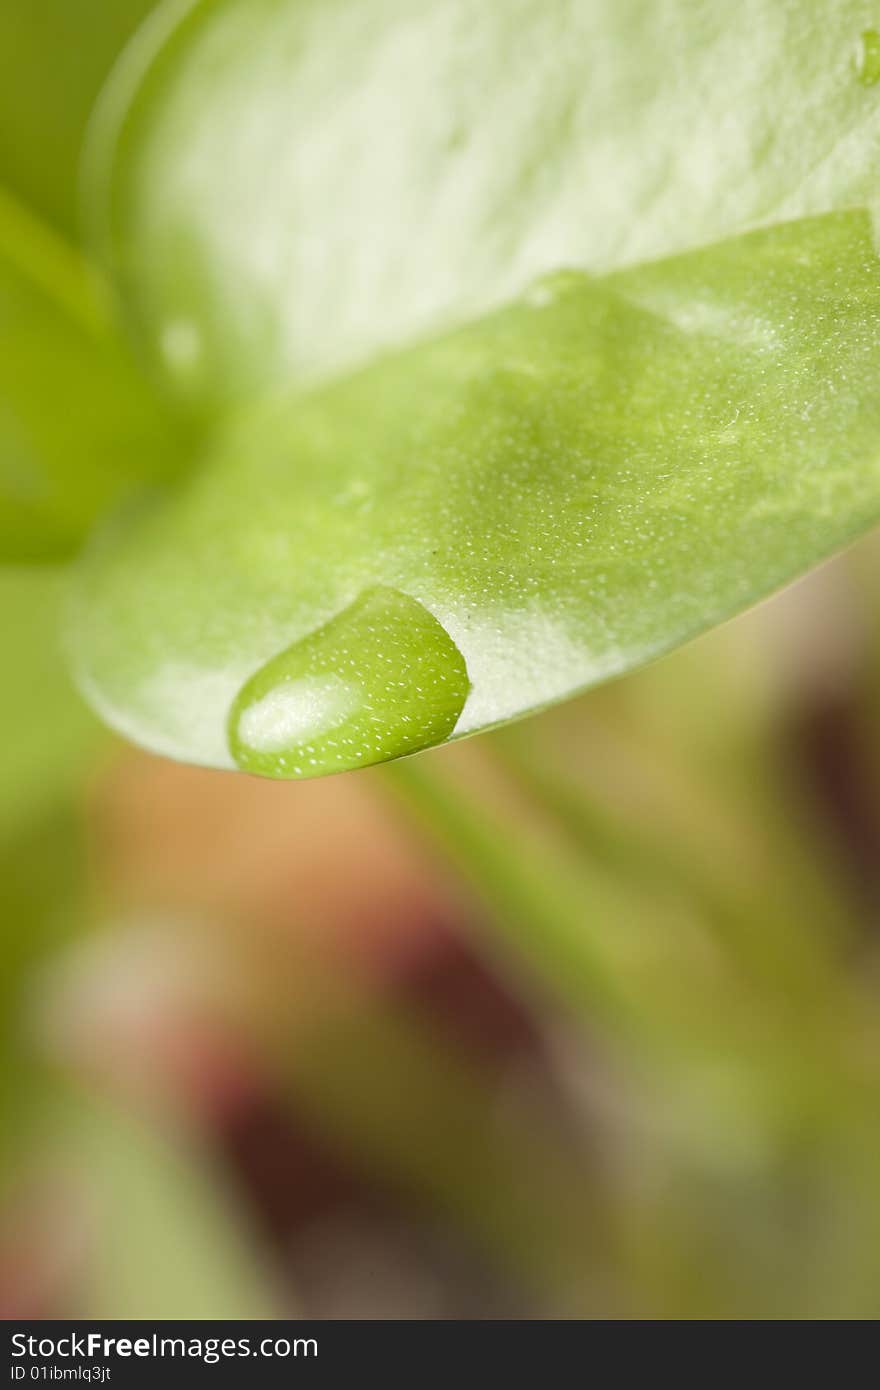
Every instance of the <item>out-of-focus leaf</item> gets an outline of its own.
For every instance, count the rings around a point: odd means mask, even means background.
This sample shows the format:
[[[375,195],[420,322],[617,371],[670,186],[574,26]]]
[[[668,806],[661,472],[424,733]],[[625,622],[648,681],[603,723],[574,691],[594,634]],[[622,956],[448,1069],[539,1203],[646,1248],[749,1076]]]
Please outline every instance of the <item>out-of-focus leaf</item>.
[[[42,1106],[46,1091],[45,1069],[36,1055],[28,1014],[35,970],[82,925],[85,908],[83,825],[76,806],[83,774],[105,739],[104,732],[74,690],[58,644],[59,616],[63,590],[62,575],[47,568],[0,568],[0,630],[3,634],[3,680],[0,686],[0,722],[7,733],[0,750],[0,1171],[21,1152],[27,1123]]]
[[[224,1320],[272,1318],[280,1309],[265,1269],[255,1253],[256,1243],[208,1151],[187,1135],[167,1126],[149,1126],[125,1111],[81,1102],[64,1147],[80,1170],[84,1203],[83,1218],[92,1242],[70,1312],[71,1316],[111,1318]]]
[[[0,192],[0,559],[41,560],[65,556],[73,550],[94,519],[135,484],[166,475],[177,465],[178,445],[153,394],[141,378],[98,301],[83,264],[65,244]]]
[[[309,775],[363,763],[370,729],[400,733],[398,751],[411,751],[408,730],[435,704],[438,682],[456,688],[462,654],[470,683],[456,735],[501,722],[643,662],[757,599],[872,523],[880,513],[880,271],[867,214],[854,212],[800,220],[601,279],[574,274],[544,280],[513,306],[312,395],[274,400],[239,419],[209,468],[170,504],[106,539],[82,575],[74,634],[82,685],[114,726],[149,747],[190,760],[228,766],[227,720],[239,689],[259,671],[260,715],[245,729],[241,701],[229,729],[239,763],[275,775]],[[429,627],[422,614],[408,626],[402,606],[379,616],[366,642],[356,620],[359,595],[378,586],[403,593],[434,616],[455,645],[443,662],[434,637],[432,679],[401,702],[409,635],[418,646]]]
[[[0,628],[3,634],[3,679],[0,688],[0,721],[6,733],[0,752],[0,843],[14,838],[66,801],[105,735],[73,687],[59,644],[59,621],[65,578],[54,569],[0,568]]]
[[[83,827],[62,787],[58,787],[55,803],[39,819],[25,818],[14,828],[0,820],[0,1185],[8,1170],[15,1169],[28,1142],[31,1124],[38,1123],[50,1086],[46,1068],[34,1040],[31,1011],[35,978],[42,967],[82,924],[85,900]]]
[[[20,196],[69,230],[76,223],[78,163],[88,117],[105,76],[129,35],[155,4],[155,0],[5,0],[0,9],[0,180],[14,188]]]
[[[321,378],[513,298],[539,275],[568,266],[604,271],[719,240],[752,225],[865,203],[875,196],[880,91],[858,60],[860,34],[873,19],[863,0],[744,0],[726,6],[710,0],[305,0],[194,0],[173,4],[120,68],[94,128],[91,206],[134,319],[162,367],[195,402],[227,400],[268,382]]]

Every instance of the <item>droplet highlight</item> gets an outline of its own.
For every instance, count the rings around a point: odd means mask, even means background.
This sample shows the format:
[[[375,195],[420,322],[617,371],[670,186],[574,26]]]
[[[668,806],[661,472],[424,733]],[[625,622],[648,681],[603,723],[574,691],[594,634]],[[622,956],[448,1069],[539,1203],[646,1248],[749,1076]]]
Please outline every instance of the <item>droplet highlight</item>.
[[[855,69],[857,78],[864,86],[869,87],[876,85],[880,79],[880,32],[872,28],[862,32],[857,43],[855,55]]]
[[[237,765],[247,772],[278,779],[305,778],[367,766],[410,754],[444,741],[454,731],[470,688],[465,660],[445,629],[420,602],[394,588],[379,586],[369,589],[332,620],[270,660],[245,683],[231,707],[228,730],[230,748]]]

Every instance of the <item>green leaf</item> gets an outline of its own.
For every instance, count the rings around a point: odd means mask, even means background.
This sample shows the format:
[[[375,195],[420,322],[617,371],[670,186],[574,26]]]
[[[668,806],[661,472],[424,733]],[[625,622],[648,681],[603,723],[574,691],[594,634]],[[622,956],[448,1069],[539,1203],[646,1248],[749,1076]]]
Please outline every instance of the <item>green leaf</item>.
[[[177,464],[178,446],[155,398],[130,359],[78,255],[0,191],[0,558],[20,561],[59,558],[71,553],[95,519],[135,484],[167,475]]]
[[[118,53],[139,22],[155,6],[155,0],[5,0],[0,9],[0,180],[15,190],[18,195],[69,231],[76,225],[78,164],[87,121],[99,90]]]
[[[278,687],[271,767],[250,760],[238,718],[257,688],[248,686],[232,718],[236,757],[254,770],[304,776],[370,760],[349,740],[347,760],[325,743],[330,726],[344,727],[352,712],[316,690],[336,659],[341,680],[369,693],[361,738],[377,706],[396,727],[381,732],[387,756],[405,718],[427,727],[435,693],[416,678],[402,709],[376,699],[391,679],[383,661],[402,653],[396,680],[410,681],[409,651],[421,649],[450,689],[461,689],[460,652],[470,684],[456,736],[506,720],[643,662],[752,602],[869,526],[880,514],[880,271],[867,214],[850,211],[786,224],[602,279],[571,273],[542,281],[511,307],[310,395],[281,396],[242,414],[218,442],[210,465],[174,499],[107,535],[82,574],[73,631],[80,680],[109,721],[128,735],[172,756],[229,766],[227,722],[238,692],[257,674],[260,701]],[[378,586],[406,596],[394,619],[394,645],[331,625],[364,593]],[[423,609],[449,634],[447,648],[425,624]]]
[[[391,347],[468,320],[515,297],[539,275],[568,266],[603,272],[723,239],[747,227],[866,203],[875,195],[880,86],[872,86],[862,34],[872,15],[864,0],[744,0],[726,6],[709,0],[343,0],[193,0],[168,7],[118,70],[95,126],[90,178],[92,214],[136,328],[161,370],[200,408],[240,398],[266,383],[324,380]]]

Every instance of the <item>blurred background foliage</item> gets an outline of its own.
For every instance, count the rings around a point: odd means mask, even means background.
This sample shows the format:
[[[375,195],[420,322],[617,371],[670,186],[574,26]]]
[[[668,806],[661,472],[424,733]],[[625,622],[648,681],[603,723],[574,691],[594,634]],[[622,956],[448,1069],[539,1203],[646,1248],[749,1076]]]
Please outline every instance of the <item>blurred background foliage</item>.
[[[58,577],[41,571],[6,570],[2,589],[7,650],[2,767],[3,1308],[6,1315],[277,1316],[874,1317],[880,1280],[880,1017],[878,1011],[880,836],[878,547],[870,540],[762,607],[650,668],[534,720],[400,764],[311,783],[281,784],[179,766],[123,747],[98,731],[70,691],[51,641]]]
[[[156,5],[155,0],[32,0],[6,0],[0,10],[0,179],[14,194],[43,214],[52,225],[76,239],[79,223],[78,196],[79,159],[85,132],[96,98],[122,47]]]
[[[769,603],[648,669],[526,723],[391,767],[290,786],[179,766],[124,747],[98,728],[69,686],[57,636],[64,574],[10,565],[0,571],[4,679],[0,688],[0,1305],[3,1316],[206,1317],[875,1317],[880,1311],[880,602],[880,549],[871,539]],[[76,164],[88,111],[121,43],[151,7],[147,0],[33,0],[0,8],[0,178],[71,250],[76,242]]]

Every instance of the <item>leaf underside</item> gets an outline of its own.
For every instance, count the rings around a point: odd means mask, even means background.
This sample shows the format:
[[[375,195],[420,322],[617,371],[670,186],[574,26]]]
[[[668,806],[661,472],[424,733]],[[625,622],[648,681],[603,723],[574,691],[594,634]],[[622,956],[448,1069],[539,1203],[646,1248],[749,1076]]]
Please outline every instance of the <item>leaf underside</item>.
[[[499,723],[635,666],[751,603],[871,525],[880,513],[880,278],[870,214],[878,105],[852,59],[864,8],[750,0],[738,7],[639,0],[445,0],[416,7],[393,0],[214,0],[189,7],[151,53],[141,41],[119,71],[96,124],[90,167],[94,226],[133,331],[159,374],[210,431],[200,468],[183,489],[106,530],[81,571],[71,630],[80,683],[111,723],[140,742],[176,757],[280,775],[311,775],[390,756]],[[364,595],[383,594],[399,666],[363,628]],[[352,756],[326,749],[335,718]],[[424,657],[429,692],[410,679]],[[242,715],[262,744],[242,744]],[[261,692],[256,714],[241,692]]]

